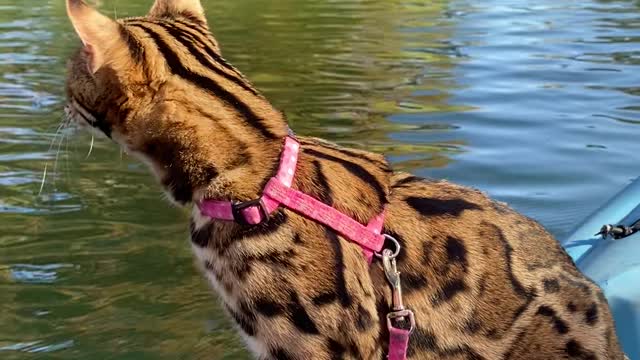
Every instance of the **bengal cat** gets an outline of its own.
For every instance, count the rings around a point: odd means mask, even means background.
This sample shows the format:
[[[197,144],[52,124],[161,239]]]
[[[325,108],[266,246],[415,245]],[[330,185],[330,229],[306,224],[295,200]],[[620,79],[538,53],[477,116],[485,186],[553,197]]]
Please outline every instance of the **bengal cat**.
[[[257,198],[278,167],[279,156],[288,128],[285,119],[238,70],[223,59],[198,0],[157,0],[147,16],[112,20],[79,0],[67,0],[67,13],[84,46],[69,62],[66,113],[76,123],[102,133],[148,165],[175,203],[194,207],[191,223],[191,242],[196,259],[218,294],[251,352],[259,359],[385,359],[389,340],[385,319],[390,307],[391,292],[379,261],[369,266],[363,258],[360,247],[306,217],[281,208],[260,226],[244,225],[207,218],[193,204],[205,199],[245,201]],[[396,238],[403,246],[397,262],[402,278],[405,302],[415,313],[418,326],[411,336],[409,359],[623,359],[608,305],[600,289],[579,272],[557,241],[537,223],[486,197],[483,193],[443,181],[425,179],[393,171],[382,155],[346,148],[314,138],[300,137],[301,153],[293,186],[365,224],[386,207],[384,232]]]

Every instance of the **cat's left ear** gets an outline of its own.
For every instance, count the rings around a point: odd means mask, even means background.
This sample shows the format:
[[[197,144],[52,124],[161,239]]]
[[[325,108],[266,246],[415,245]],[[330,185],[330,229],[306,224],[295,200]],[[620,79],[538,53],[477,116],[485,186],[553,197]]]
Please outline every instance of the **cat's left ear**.
[[[89,70],[94,73],[107,62],[107,52],[119,38],[119,24],[113,20],[101,14],[96,10],[89,6],[82,0],[66,0],[67,13],[72,23],[74,28],[84,44],[84,50],[88,53],[89,61]]]
[[[174,17],[180,15],[185,15],[196,19],[205,25],[207,23],[203,8],[200,0],[156,0],[148,15],[150,17]]]

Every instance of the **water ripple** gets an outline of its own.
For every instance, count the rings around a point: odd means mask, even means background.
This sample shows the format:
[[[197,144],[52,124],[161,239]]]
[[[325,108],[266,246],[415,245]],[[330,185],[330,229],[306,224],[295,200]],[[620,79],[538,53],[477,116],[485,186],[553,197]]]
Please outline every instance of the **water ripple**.
[[[67,340],[59,343],[47,344],[43,341],[37,341],[11,344],[11,345],[0,346],[0,351],[12,351],[32,353],[47,353],[54,352],[67,349],[73,347],[75,343],[73,340]]]
[[[70,264],[49,264],[43,265],[21,264],[16,264],[9,267],[11,279],[17,282],[33,284],[49,284],[59,280],[58,270],[65,268],[71,268],[74,266]]]

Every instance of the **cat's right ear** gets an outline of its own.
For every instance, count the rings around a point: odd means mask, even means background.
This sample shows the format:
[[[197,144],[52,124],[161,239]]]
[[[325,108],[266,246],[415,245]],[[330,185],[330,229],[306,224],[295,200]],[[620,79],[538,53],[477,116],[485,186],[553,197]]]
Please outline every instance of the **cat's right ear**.
[[[107,52],[119,38],[119,24],[113,20],[101,14],[96,10],[89,6],[82,0],[66,0],[67,13],[76,32],[84,44],[84,50],[87,52],[89,61],[88,65],[91,73],[94,73],[107,62]]]

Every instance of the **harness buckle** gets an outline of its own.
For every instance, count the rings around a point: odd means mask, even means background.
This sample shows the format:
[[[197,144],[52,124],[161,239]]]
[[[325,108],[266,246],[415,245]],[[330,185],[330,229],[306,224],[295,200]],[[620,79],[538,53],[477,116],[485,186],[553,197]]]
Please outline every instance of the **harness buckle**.
[[[257,199],[239,203],[232,203],[231,208],[234,220],[237,224],[244,225],[255,225],[259,224],[268,219],[270,215],[268,210],[262,198]],[[259,211],[263,218],[261,221],[256,224],[249,224],[241,211],[254,206],[258,207]]]

